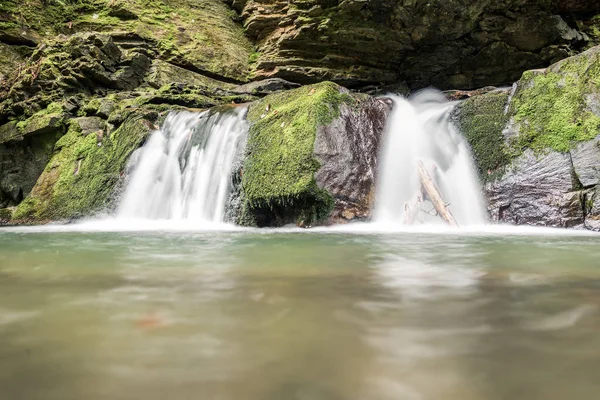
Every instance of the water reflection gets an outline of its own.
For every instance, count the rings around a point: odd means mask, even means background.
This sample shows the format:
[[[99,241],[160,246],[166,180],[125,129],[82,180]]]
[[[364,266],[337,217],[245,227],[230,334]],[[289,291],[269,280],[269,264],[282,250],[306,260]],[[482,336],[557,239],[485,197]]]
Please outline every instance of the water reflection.
[[[600,370],[600,274],[595,261],[600,245],[592,238],[518,238],[441,236],[412,234],[371,235],[228,232],[220,233],[28,233],[1,233],[0,298],[0,393],[14,399],[161,399],[165,397],[223,399],[348,399],[425,399],[458,398],[468,400],[509,399],[595,399],[600,387],[596,372]]]

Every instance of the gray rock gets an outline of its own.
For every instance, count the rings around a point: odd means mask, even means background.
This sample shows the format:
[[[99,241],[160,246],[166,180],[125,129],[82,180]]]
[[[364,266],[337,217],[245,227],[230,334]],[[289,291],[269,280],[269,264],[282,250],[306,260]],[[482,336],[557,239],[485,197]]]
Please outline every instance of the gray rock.
[[[572,161],[576,175],[579,180],[584,187],[588,187],[598,185],[600,184],[600,134],[594,140],[578,144],[571,152]]]
[[[232,91],[235,93],[246,93],[256,95],[265,95],[295,88],[300,86],[299,84],[290,82],[280,78],[271,78],[253,82],[235,87]]]
[[[514,161],[501,178],[486,185],[485,190],[489,203],[488,208],[491,216],[494,221],[526,225],[532,225],[566,227],[571,227],[582,224],[584,220],[584,214],[581,202],[583,197],[581,191],[575,191],[573,185],[572,166],[569,154],[551,152],[544,156],[536,156],[532,150],[528,150]]]
[[[390,108],[385,102],[372,98],[363,102],[358,110],[354,110],[345,104],[340,107],[340,116],[330,124],[318,129],[315,143],[314,152],[321,166],[314,176],[319,187],[326,189],[335,198],[335,207],[329,223],[337,223],[352,220],[370,218],[376,175],[379,143],[384,131],[386,118]]]
[[[98,117],[81,117],[73,120],[71,123],[77,123],[83,135],[86,135],[100,131],[104,131],[106,127],[106,123],[102,119]]]

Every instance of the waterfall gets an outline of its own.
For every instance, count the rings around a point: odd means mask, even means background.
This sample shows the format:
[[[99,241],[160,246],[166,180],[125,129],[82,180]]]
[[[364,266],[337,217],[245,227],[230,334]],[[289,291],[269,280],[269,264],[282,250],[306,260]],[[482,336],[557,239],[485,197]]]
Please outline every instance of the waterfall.
[[[382,223],[434,223],[442,220],[436,216],[431,203],[421,193],[421,184],[417,167],[421,160],[459,225],[485,224],[487,215],[479,181],[473,161],[469,145],[452,123],[450,116],[454,103],[447,101],[441,92],[426,89],[409,99],[393,96],[394,106],[388,121],[380,157],[379,175],[374,213],[376,221]]]
[[[129,219],[150,219],[189,220],[218,223],[224,221],[226,208],[232,186],[232,170],[236,155],[240,154],[245,145],[248,128],[245,118],[246,108],[238,107],[219,112],[212,110],[199,113],[185,111],[169,113],[161,129],[152,133],[147,143],[132,156],[132,172],[127,182],[122,200],[117,212],[118,218]]]

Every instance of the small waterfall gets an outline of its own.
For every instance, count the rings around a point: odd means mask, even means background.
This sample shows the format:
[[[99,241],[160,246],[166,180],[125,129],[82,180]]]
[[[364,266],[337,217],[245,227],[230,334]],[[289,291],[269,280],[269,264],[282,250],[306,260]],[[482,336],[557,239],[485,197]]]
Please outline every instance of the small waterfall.
[[[449,209],[459,225],[485,224],[487,217],[481,188],[468,144],[451,122],[449,115],[455,103],[447,101],[441,92],[426,89],[408,100],[401,97],[393,97],[394,107],[389,118],[380,158],[379,177],[374,214],[376,222],[387,223],[435,223],[442,220],[434,215],[433,205],[421,196],[421,184],[417,167],[419,160],[423,162]]]
[[[224,221],[227,204],[232,187],[232,169],[236,156],[242,152],[245,145],[248,128],[245,118],[246,108],[238,107],[219,112],[213,110],[197,113],[184,111],[169,113],[161,129],[153,132],[148,141],[132,158],[133,169],[126,185],[125,192],[117,212],[118,218],[129,219],[150,219],[189,220],[218,223]]]

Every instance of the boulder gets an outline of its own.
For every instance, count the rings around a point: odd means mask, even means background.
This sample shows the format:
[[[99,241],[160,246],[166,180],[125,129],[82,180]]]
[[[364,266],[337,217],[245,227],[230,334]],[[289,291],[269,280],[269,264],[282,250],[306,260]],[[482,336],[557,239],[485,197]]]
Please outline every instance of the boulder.
[[[13,215],[15,221],[30,221],[61,220],[82,217],[110,208],[114,200],[113,196],[114,190],[121,178],[128,159],[132,152],[139,147],[149,133],[159,114],[153,111],[138,109],[129,113],[121,126],[109,135],[105,135],[102,129],[104,122],[98,118],[84,117],[70,120],[67,133],[56,142],[52,155],[27,198],[19,204]]]
[[[597,84],[600,78],[600,47],[595,47],[579,55],[562,60],[546,69],[526,71],[510,92],[499,90],[472,97],[462,102],[455,110],[455,120],[470,143],[485,187],[491,218],[496,221],[522,224],[564,227],[583,226],[596,229],[600,213],[597,207],[597,193],[600,183],[600,90]]]
[[[245,158],[241,172],[242,204],[238,222],[245,225],[268,226],[281,226],[290,223],[305,227],[320,224],[368,218],[374,184],[379,139],[382,134],[388,106],[384,103],[363,94],[353,94],[329,81],[267,96],[249,107],[248,118],[251,124]]]

